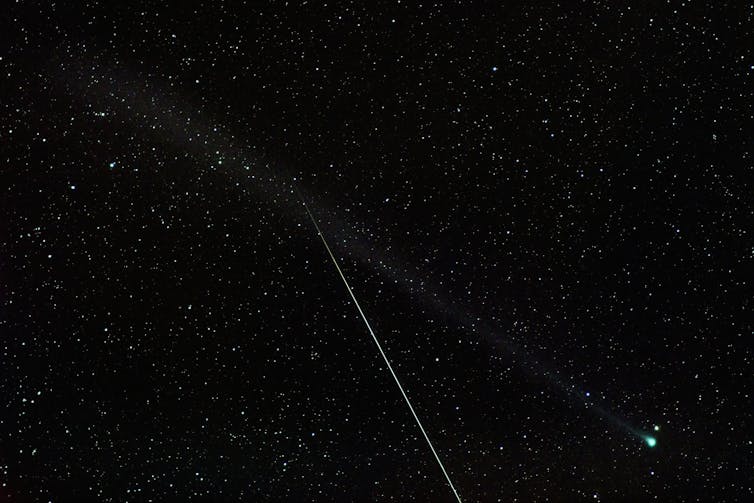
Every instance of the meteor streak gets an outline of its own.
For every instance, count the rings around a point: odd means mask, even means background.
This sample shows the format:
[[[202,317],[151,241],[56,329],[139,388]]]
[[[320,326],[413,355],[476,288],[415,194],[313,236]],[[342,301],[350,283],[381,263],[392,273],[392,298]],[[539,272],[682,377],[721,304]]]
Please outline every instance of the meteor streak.
[[[461,503],[462,501],[451,480],[441,460],[429,438],[405,391],[391,365],[379,341],[371,327],[350,286],[315,219],[298,188],[294,185],[295,190],[315,228],[328,254],[336,268],[352,300],[374,341],[388,369],[395,381],[408,407],[446,479],[458,502]]]

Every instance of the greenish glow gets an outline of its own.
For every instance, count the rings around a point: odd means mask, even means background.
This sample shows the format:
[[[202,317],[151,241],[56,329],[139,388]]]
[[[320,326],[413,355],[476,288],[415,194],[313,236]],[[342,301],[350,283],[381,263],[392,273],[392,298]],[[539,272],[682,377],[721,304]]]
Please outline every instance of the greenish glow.
[[[655,447],[657,443],[656,439],[654,437],[650,436],[645,436],[644,439],[647,445],[651,448]]]

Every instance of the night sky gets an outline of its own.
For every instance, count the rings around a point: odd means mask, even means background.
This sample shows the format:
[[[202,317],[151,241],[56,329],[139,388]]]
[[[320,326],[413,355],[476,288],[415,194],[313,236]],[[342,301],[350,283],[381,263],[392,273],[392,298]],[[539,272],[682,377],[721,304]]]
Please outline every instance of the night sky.
[[[331,248],[462,501],[745,501],[754,499],[753,188],[754,7],[743,2],[454,2],[215,2],[7,2],[0,17],[0,397],[0,501],[455,501],[455,496],[323,244],[304,202]]]

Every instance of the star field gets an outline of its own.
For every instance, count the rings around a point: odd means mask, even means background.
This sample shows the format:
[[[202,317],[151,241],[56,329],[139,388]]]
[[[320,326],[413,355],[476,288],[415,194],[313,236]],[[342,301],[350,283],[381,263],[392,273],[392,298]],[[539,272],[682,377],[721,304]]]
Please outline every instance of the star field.
[[[754,7],[743,3],[326,2],[87,2],[78,4],[18,2],[5,6],[0,72],[4,84],[0,104],[0,320],[1,348],[0,497],[9,501],[452,501],[454,496],[293,188],[299,188],[463,501],[744,501],[754,499],[754,425],[752,323],[752,92],[754,60],[750,44]]]

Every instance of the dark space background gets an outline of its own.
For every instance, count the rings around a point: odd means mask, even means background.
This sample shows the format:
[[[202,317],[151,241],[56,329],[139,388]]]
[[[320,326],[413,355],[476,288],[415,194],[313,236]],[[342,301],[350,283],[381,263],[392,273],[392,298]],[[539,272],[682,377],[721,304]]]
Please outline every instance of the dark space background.
[[[754,499],[752,300],[752,34],[754,9],[743,2],[441,2],[6,2],[0,15],[0,335],[0,473],[2,501],[318,500],[452,501],[452,494],[291,186],[295,177],[464,501],[739,501]],[[658,439],[653,449],[642,440],[645,433]]]

